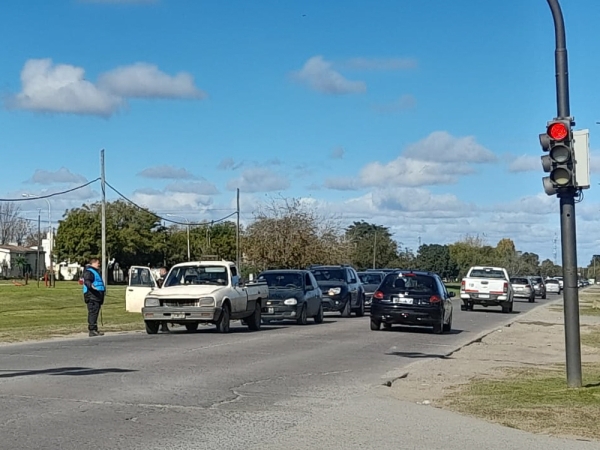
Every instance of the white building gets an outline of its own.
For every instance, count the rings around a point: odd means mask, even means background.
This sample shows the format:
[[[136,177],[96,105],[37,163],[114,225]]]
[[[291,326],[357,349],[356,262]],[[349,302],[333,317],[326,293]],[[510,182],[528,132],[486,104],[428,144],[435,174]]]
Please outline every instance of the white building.
[[[0,275],[3,277],[21,277],[27,273],[31,276],[35,277],[38,272],[38,255],[37,248],[14,245],[0,245]],[[40,250],[39,259],[39,272],[41,276],[47,268],[45,263],[46,257],[44,250]]]

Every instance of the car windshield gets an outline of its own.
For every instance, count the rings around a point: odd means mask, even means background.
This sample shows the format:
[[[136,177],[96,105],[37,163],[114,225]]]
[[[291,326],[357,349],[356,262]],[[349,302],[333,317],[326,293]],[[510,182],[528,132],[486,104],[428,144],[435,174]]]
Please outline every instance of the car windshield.
[[[345,277],[345,273],[343,269],[335,269],[323,268],[321,269],[316,269],[312,270],[313,275],[318,282],[329,281],[342,281],[342,282],[346,281]]]
[[[301,289],[303,286],[303,278],[301,274],[297,273],[268,272],[270,273],[263,273],[258,276],[258,281],[266,282],[269,288],[276,288]]]
[[[360,273],[358,274],[360,279],[363,284],[380,284],[383,278],[383,275],[378,273]]]
[[[379,289],[385,294],[397,294],[402,293],[411,295],[430,295],[439,294],[435,280],[432,276],[413,274],[388,274]]]
[[[187,265],[173,268],[169,274],[163,286],[196,285],[211,284],[224,286],[228,284],[228,272],[226,266],[210,265]]]
[[[526,278],[511,278],[510,281],[513,284],[522,284],[524,285],[529,284],[529,280]]]
[[[482,269],[474,269],[469,273],[469,278],[493,278],[504,279],[505,277],[504,272],[500,270],[496,270],[488,268]]]

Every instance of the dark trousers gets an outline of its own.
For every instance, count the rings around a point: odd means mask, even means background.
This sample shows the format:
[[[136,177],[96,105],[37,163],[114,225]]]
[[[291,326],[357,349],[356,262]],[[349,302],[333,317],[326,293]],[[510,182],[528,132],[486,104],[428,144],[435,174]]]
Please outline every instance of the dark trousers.
[[[98,327],[97,323],[103,301],[91,295],[84,295],[84,299],[87,306],[88,312],[88,331],[97,331]]]

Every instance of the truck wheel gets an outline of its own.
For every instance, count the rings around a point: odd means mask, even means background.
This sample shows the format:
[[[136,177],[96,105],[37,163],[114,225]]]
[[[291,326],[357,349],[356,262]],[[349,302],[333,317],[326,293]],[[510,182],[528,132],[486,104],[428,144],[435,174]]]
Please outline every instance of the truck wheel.
[[[227,303],[223,305],[221,316],[216,324],[216,328],[217,332],[222,333],[229,333],[230,329],[230,313],[229,306]]]
[[[250,316],[245,319],[247,323],[248,329],[251,331],[259,331],[261,327],[262,320],[261,319],[261,305],[257,300],[255,303],[255,307],[254,311],[251,316]]]
[[[319,307],[319,310],[316,316],[314,316],[314,321],[316,324],[320,324],[323,323],[324,319],[324,315],[322,303]]]
[[[192,323],[187,323],[186,322],[185,327],[188,332],[192,332],[197,331],[199,324],[198,322],[190,322]]]
[[[381,322],[376,321],[372,319],[371,318],[370,324],[370,328],[372,331],[376,331],[380,330],[381,324]]]
[[[347,317],[345,318],[351,317],[351,298],[347,296],[345,305],[342,311],[341,312],[342,317]]]
[[[359,317],[363,317],[365,313],[365,304],[364,295],[360,301],[360,303],[359,307],[356,311],[356,316]]]
[[[307,305],[303,305],[299,316],[298,317],[296,323],[299,325],[306,325],[307,323]]]
[[[147,334],[157,334],[159,330],[160,325],[160,321],[145,321],[145,326]]]

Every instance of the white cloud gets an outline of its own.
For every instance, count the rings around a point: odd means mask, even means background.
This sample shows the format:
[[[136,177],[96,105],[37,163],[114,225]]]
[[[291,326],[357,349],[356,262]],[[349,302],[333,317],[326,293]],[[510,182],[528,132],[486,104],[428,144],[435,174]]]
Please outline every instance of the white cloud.
[[[331,150],[330,154],[330,158],[333,159],[343,159],[343,158],[345,154],[345,150],[343,147],[339,146]]]
[[[185,72],[181,72],[173,76],[167,74],[159,70],[157,66],[141,62],[132,65],[119,67],[100,75],[98,81],[98,86],[106,91],[125,98],[179,98],[202,99],[207,95],[196,87],[192,75]]]
[[[324,183],[324,187],[328,189],[344,191],[358,190],[361,186],[359,181],[355,178],[349,177],[333,177],[331,178],[327,178]]]
[[[192,179],[197,178],[185,168],[178,168],[173,166],[167,165],[159,165],[161,166],[150,167],[143,170],[136,175],[146,178],[157,179]]]
[[[29,181],[29,182],[37,184],[48,185],[58,183],[84,183],[88,180],[84,176],[72,173],[69,169],[62,167],[55,171],[49,171],[42,169],[37,169]]]
[[[191,192],[165,192],[153,189],[138,189],[131,195],[131,200],[143,207],[148,208],[154,212],[173,211],[201,212],[207,209],[213,202],[212,197]]]
[[[494,162],[498,159],[493,152],[479,144],[473,136],[461,137],[456,137],[444,131],[435,131],[422,140],[408,146],[403,153],[404,157],[426,161],[434,161],[442,163],[454,162],[477,163],[487,163]]]
[[[219,192],[216,186],[212,183],[205,180],[195,182],[178,182],[172,183],[166,186],[165,190],[170,192],[183,193],[193,193],[203,195],[217,195]]]
[[[342,63],[342,66],[346,66],[350,68],[361,70],[370,70],[389,71],[413,69],[417,67],[417,60],[410,58],[364,58],[359,57],[355,58],[352,58]]]
[[[31,59],[26,62],[21,73],[22,92],[9,98],[7,104],[9,108],[23,109],[39,112],[48,112],[95,115],[106,117],[110,116],[124,104],[123,99],[109,92],[103,91],[84,78],[85,72],[83,68],[62,64],[53,65],[52,59]]]
[[[290,185],[289,180],[285,177],[274,172],[267,168],[256,167],[244,170],[239,178],[230,180],[227,184],[227,188],[230,190],[234,190],[238,188],[242,191],[251,193],[260,192],[269,192],[283,190],[287,189]]]
[[[390,103],[384,104],[375,104],[371,107],[377,112],[383,114],[389,114],[408,110],[416,108],[416,100],[414,96],[406,94],[402,96],[398,99]]]
[[[537,171],[542,171],[541,158],[528,155],[522,155],[512,160],[509,166],[509,171],[515,173]]]
[[[220,162],[217,167],[220,170],[226,170],[233,169],[235,165],[235,162],[233,158],[225,158],[220,161]]]
[[[301,70],[293,72],[292,76],[298,81],[306,84],[312,89],[319,92],[327,94],[341,94],[362,93],[366,92],[366,84],[361,81],[352,81],[347,79],[334,69],[332,63],[324,60],[322,56],[314,56],[307,61]]]

